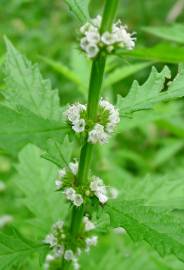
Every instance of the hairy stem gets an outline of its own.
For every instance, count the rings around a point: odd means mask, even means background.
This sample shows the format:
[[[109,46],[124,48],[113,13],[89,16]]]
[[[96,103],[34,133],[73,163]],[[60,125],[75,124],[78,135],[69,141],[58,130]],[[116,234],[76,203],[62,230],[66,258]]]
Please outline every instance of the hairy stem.
[[[106,60],[106,56],[101,53],[93,62],[91,71],[89,87],[88,98],[87,111],[88,115],[88,119],[95,121],[97,115],[102,83],[103,82],[103,78]],[[93,145],[88,143],[87,139],[86,137],[84,144],[81,149],[80,155],[78,176],[77,179],[77,185],[81,185],[88,180],[88,178],[91,162],[93,150]],[[119,0],[106,0],[105,6],[102,19],[101,33],[107,31],[111,30],[112,25],[113,21],[117,8]],[[70,229],[72,241],[71,245],[73,242],[74,243],[78,233],[79,233],[82,219],[83,218],[84,210],[83,206],[78,208],[73,205],[72,214],[71,225]],[[68,269],[71,264],[64,262],[62,269]]]

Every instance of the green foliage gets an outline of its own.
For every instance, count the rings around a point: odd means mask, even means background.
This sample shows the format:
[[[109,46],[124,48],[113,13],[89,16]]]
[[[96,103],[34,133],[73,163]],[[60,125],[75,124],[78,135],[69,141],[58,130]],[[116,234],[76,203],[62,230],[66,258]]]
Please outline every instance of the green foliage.
[[[165,79],[170,79],[170,71],[166,66],[160,73],[153,67],[150,75],[147,81],[141,86],[135,81],[132,86],[128,94],[125,98],[120,97],[118,103],[121,115],[131,113],[137,111],[151,109],[156,104],[162,101],[167,101],[184,96],[183,81],[184,68],[181,67],[178,74],[171,84],[168,87],[167,91],[162,91],[165,83]]]
[[[159,43],[161,44],[156,45],[153,47],[143,47],[137,48],[133,51],[117,50],[116,54],[119,56],[123,57],[127,56],[128,57],[145,61],[147,60],[152,61],[164,63],[171,63],[175,64],[184,62],[184,48],[171,45],[172,44]]]
[[[173,254],[180,259],[184,261],[184,247],[183,243],[184,239],[182,234],[184,228],[183,223],[183,218],[179,217],[174,211],[169,211],[166,209],[157,207],[145,206],[144,202],[138,201],[117,201],[107,207],[111,218],[112,226],[117,227],[121,226],[125,228],[128,232],[133,240],[136,241],[144,240],[148,242],[153,248],[157,250],[160,255],[163,256]]]
[[[0,232],[0,261],[1,261],[0,265],[0,269],[3,270],[8,270],[15,269],[14,267],[16,267],[16,269],[23,264],[29,258],[35,254],[42,256],[45,250],[47,249],[40,243],[35,243],[26,239],[19,233],[13,227],[8,233],[4,233]]]
[[[44,80],[40,74],[39,69],[37,65],[33,65],[14,48],[10,41],[6,40],[7,52],[5,64],[6,88],[3,94],[5,96],[7,105],[16,110],[20,106],[24,107],[32,112],[37,115],[43,118],[57,121],[61,121],[62,114],[58,94],[56,90],[52,90],[49,80]]]
[[[174,25],[164,26],[154,27],[148,26],[150,27],[145,27],[142,29],[146,32],[156,36],[160,38],[179,43],[184,44],[184,25],[182,24],[172,24]]]
[[[19,107],[18,111],[11,110],[10,108],[0,105],[0,124],[1,128],[0,133],[0,148],[4,150],[4,151],[8,153],[15,154],[24,146],[28,143],[33,143],[46,150],[47,144],[47,140],[50,138],[55,138],[61,141],[64,137],[66,133],[66,127],[62,123],[58,122],[51,121],[40,117],[32,113],[26,109]]]
[[[69,161],[70,162],[73,149],[73,143],[69,141],[68,137],[65,137],[65,138],[62,144],[57,141],[52,139],[48,140],[47,148],[47,152],[42,155],[42,157],[56,164],[57,166],[62,168],[63,167],[68,166]]]
[[[71,11],[80,22],[81,23],[85,23],[89,18],[89,13],[88,9],[89,1],[91,0],[65,0],[65,1],[69,7]]]
[[[41,158],[41,153],[40,149],[35,146],[31,145],[27,145],[19,154],[19,162],[16,166],[17,174],[14,181],[19,188],[22,192],[24,196],[22,203],[30,210],[33,215],[32,225],[34,223],[35,234],[40,236],[42,240],[48,232],[52,224],[63,217],[67,209],[64,203],[63,198],[60,193],[55,191],[55,185],[54,180],[57,174],[57,167],[52,163],[48,161]]]

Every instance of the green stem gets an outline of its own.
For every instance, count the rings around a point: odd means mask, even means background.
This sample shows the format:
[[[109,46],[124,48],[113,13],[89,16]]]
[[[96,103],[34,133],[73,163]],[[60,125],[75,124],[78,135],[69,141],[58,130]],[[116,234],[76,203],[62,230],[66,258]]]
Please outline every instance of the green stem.
[[[103,79],[105,67],[106,59],[106,55],[100,54],[94,61],[93,61],[90,78],[88,97],[87,111],[89,120],[95,121],[97,115],[100,96]],[[77,185],[80,186],[88,180],[89,173],[91,162],[93,149],[93,145],[88,143],[87,138],[86,138],[83,146],[81,150],[79,164],[79,168],[77,180]],[[110,30],[112,26],[113,21],[117,8],[119,0],[106,0],[102,21],[101,29],[101,33]],[[84,207],[82,206],[78,208],[74,206],[72,210],[72,215],[70,231],[71,233],[72,243],[75,243],[75,240],[80,230],[81,222],[83,217],[84,211]],[[65,269],[65,270],[69,269],[70,265],[69,263],[64,263],[61,269]]]

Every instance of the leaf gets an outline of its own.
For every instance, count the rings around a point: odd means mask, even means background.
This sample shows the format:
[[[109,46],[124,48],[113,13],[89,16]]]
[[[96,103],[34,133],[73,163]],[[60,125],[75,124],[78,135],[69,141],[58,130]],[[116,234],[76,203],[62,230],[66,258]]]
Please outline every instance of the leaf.
[[[139,71],[149,66],[152,63],[137,63],[139,64],[134,64],[121,67],[117,68],[112,72],[109,74],[108,74],[107,78],[104,83],[104,87],[108,87],[118,82]]]
[[[171,44],[166,44],[162,43],[150,48],[137,48],[131,51],[126,51],[121,49],[116,51],[116,53],[115,54],[121,57],[125,58],[125,56],[145,61],[147,60],[150,61],[168,63],[173,63],[175,64],[184,62],[184,48],[182,47],[174,46]]]
[[[169,86],[167,91],[161,91],[164,87],[165,79],[170,79],[170,71],[166,65],[160,73],[153,67],[150,75],[147,81],[141,86],[135,80],[127,96],[123,98],[120,97],[118,102],[121,115],[126,114],[141,110],[152,109],[154,105],[159,103],[163,101],[169,101],[173,99],[179,98],[184,96],[184,90],[183,86],[184,78],[184,67],[182,66],[179,70],[178,74]]]
[[[169,25],[157,27],[142,27],[143,31],[151,34],[163,39],[176,42],[179,43],[184,44],[184,24],[172,24],[174,25]]]
[[[52,224],[63,217],[67,208],[65,207],[64,198],[61,193],[55,191],[55,185],[54,180],[57,174],[57,167],[52,163],[46,160],[41,158],[42,153],[40,149],[33,145],[27,145],[20,153],[18,157],[19,161],[18,165],[16,165],[17,174],[14,181],[24,195],[22,203],[33,213],[34,217],[32,222],[33,226],[41,237],[45,237],[45,234],[49,231]]]
[[[61,122],[56,122],[41,118],[38,116],[30,112],[23,108],[19,108],[19,111],[17,112],[7,107],[0,105],[0,148],[6,152],[14,155],[24,146],[28,143],[32,143],[38,145],[40,148],[45,149],[47,145],[47,140],[50,138],[55,138],[61,142],[66,134],[67,130],[65,126]]]
[[[183,229],[184,231],[183,219],[177,216],[173,211],[169,211],[162,208],[155,207],[145,206],[143,201],[119,201],[110,204],[112,205],[106,207],[109,214],[111,218],[111,223],[113,227],[118,227],[120,226],[125,228],[133,240],[136,241],[144,240],[147,242],[162,256],[173,254],[180,260],[184,260],[184,240]]]
[[[17,267],[21,264],[33,255],[33,254],[42,255],[44,251],[47,248],[40,243],[35,243],[26,239],[19,233],[13,227],[10,232],[5,234],[5,233],[0,232],[0,270],[8,270],[15,269],[12,267],[16,267],[17,270],[19,268]]]
[[[55,140],[51,139],[48,140],[47,148],[46,150],[47,152],[43,154],[42,153],[42,157],[54,163],[59,167],[63,167],[67,165],[70,162],[73,149],[73,143],[69,141],[68,137],[65,137],[65,138],[62,144]]]
[[[43,79],[40,73],[39,69],[37,65],[32,65],[30,61],[29,61],[16,50],[8,39],[6,39],[7,52],[6,57],[5,65],[6,87],[5,91],[3,91],[6,101],[5,101],[7,105],[16,110],[18,106],[23,106],[35,114],[43,118],[57,121],[61,120],[62,113],[59,100],[58,91],[51,89],[51,85],[49,81]]]
[[[78,20],[79,22],[83,24],[84,23],[89,19],[89,12],[88,8],[90,0],[65,0],[66,3],[69,7],[71,11],[75,16]]]

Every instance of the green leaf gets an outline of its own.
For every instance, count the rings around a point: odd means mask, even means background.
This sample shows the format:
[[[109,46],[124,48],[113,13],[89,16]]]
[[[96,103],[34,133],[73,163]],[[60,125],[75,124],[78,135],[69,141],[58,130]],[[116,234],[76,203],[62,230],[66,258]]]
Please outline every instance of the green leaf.
[[[184,24],[174,24],[172,25],[156,27],[143,27],[143,31],[144,31],[151,34],[163,39],[176,42],[179,43],[184,44]]]
[[[163,43],[160,44],[150,48],[137,48],[131,51],[126,51],[121,49],[116,51],[116,55],[125,58],[125,56],[145,61],[145,60],[157,62],[169,63],[173,63],[175,64],[184,62],[184,48],[182,47],[174,46],[171,44],[161,44]]]
[[[109,74],[108,74],[107,78],[104,83],[104,87],[108,87],[116,83],[121,80],[122,80],[135,73],[149,66],[152,63],[137,63],[139,64],[134,64],[121,67],[116,68],[114,71]]]
[[[16,166],[17,174],[15,178],[15,182],[24,195],[23,201],[22,203],[33,213],[34,217],[33,222],[32,220],[33,227],[38,233],[41,237],[45,237],[45,234],[49,231],[52,224],[63,217],[67,209],[64,202],[64,198],[60,192],[55,192],[55,181],[57,173],[58,168],[52,163],[40,157],[42,153],[39,148],[33,145],[27,145],[20,153],[18,158],[20,162]]]
[[[14,48],[10,41],[6,39],[7,52],[6,56],[5,65],[6,87],[5,91],[3,91],[6,101],[5,101],[7,105],[16,110],[18,106],[23,106],[35,114],[46,119],[49,119],[57,121],[61,120],[62,113],[59,100],[58,91],[56,90],[52,90],[50,82],[48,80],[44,80],[41,75],[39,69],[37,65],[33,65],[23,56]]]
[[[44,244],[39,243],[35,243],[26,239],[19,233],[14,229],[12,229],[7,234],[0,232],[0,270],[8,270],[15,269],[12,267],[16,267],[18,270],[18,266],[28,259],[34,254],[41,255],[46,251],[46,247],[42,245]]]
[[[170,71],[166,66],[160,73],[153,67],[150,75],[148,79],[144,84],[140,86],[135,80],[127,96],[123,98],[120,97],[118,102],[121,115],[126,114],[141,110],[152,109],[154,105],[159,103],[163,101],[169,101],[173,99],[179,98],[184,96],[184,90],[183,86],[184,80],[184,67],[182,66],[179,70],[178,74],[169,86],[167,91],[162,91],[164,87],[165,79],[170,79]]]
[[[24,146],[28,143],[32,143],[37,145],[41,148],[45,149],[47,145],[47,140],[50,138],[55,138],[62,143],[62,141],[67,132],[66,127],[62,123],[58,122],[51,121],[40,117],[30,112],[23,108],[19,108],[19,111],[17,112],[7,107],[0,105],[0,127],[1,125],[0,134],[0,148],[9,153],[14,155]]]
[[[117,201],[106,207],[110,215],[111,219],[111,223],[113,227],[118,227],[120,226],[125,228],[133,240],[136,241],[144,240],[147,242],[162,256],[173,254],[180,260],[184,260],[184,237],[183,233],[184,227],[183,222],[184,220],[180,217],[173,211],[169,211],[162,208],[153,207],[149,206],[145,206],[143,201]]]
[[[47,148],[46,150],[47,152],[43,154],[42,153],[42,157],[52,162],[58,166],[58,167],[62,167],[66,166],[70,162],[73,149],[73,143],[69,141],[68,137],[65,137],[65,138],[62,144],[55,140],[51,139],[48,140]]]
[[[69,7],[71,11],[79,21],[79,22],[83,24],[84,23],[89,19],[89,12],[88,8],[90,0],[65,0],[66,3]]]

